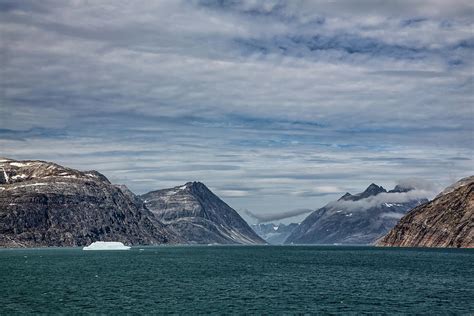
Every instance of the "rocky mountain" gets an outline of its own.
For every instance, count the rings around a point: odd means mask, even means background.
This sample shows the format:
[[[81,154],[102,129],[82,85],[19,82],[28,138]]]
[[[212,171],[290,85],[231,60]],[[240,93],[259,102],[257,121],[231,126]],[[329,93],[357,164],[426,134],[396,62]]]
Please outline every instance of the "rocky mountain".
[[[453,247],[474,248],[474,176],[463,179],[451,186],[447,188],[433,200],[428,203],[419,206],[415,208],[402,218],[399,222],[388,234],[378,241],[377,245],[382,246],[411,247]]]
[[[428,200],[418,196],[412,188],[398,186],[388,192],[382,187],[372,183],[365,191],[354,195],[347,193],[338,200],[330,203],[310,214],[288,237],[284,243],[289,244],[370,244],[388,232],[406,212]]]
[[[279,244],[283,244],[286,239],[293,231],[298,225],[297,223],[292,223],[287,225],[281,224],[276,225],[271,223],[263,223],[251,225],[252,229],[262,238],[268,243],[276,245]]]
[[[170,227],[189,243],[204,244],[210,244],[214,243],[225,244],[261,244],[265,243],[249,226],[240,216],[236,211],[229,206],[208,189],[203,183],[197,182],[189,182],[184,185],[168,189],[153,191],[145,194],[140,197],[144,200],[146,206],[151,210],[160,221]]]
[[[350,201],[358,201],[369,197],[374,196],[380,193],[386,193],[387,191],[381,186],[377,185],[373,183],[368,186],[364,192],[353,195],[352,195],[348,192],[342,196],[339,200]]]
[[[105,176],[95,171],[79,171],[48,162],[32,160],[20,161],[1,158],[0,163],[0,247],[84,246],[94,241],[119,241],[128,245],[174,243],[182,242],[182,239],[156,219],[137,197],[125,187],[113,186]]]

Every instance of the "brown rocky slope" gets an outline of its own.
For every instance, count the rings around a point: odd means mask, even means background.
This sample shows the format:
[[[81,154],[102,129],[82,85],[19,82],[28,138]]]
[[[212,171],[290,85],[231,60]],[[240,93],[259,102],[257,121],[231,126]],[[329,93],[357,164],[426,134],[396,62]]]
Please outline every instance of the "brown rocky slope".
[[[472,176],[461,180],[443,192],[430,202],[419,206],[415,208],[402,218],[399,222],[390,232],[377,242],[377,246],[410,247],[443,247],[466,248],[474,248],[474,176]]]

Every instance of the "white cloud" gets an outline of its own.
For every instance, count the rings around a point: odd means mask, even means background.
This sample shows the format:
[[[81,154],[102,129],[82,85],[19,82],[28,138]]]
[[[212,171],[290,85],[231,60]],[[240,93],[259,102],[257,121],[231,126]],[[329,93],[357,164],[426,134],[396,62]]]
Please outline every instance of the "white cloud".
[[[365,210],[373,207],[377,207],[385,203],[395,204],[398,203],[404,203],[412,201],[425,199],[429,198],[433,198],[436,192],[421,190],[411,190],[411,191],[399,193],[380,193],[374,196],[359,200],[355,201],[346,201],[342,200],[331,203],[336,208],[342,208],[348,210]]]
[[[200,180],[208,184],[235,206],[268,213],[297,208],[317,208],[344,191],[358,192],[372,182],[392,187],[399,178],[418,177],[442,186],[473,172],[472,104],[473,100],[472,19],[473,5],[468,1],[375,2],[313,1],[270,2],[246,1],[227,6],[181,1],[140,2],[110,1],[87,3],[7,1],[0,13],[1,56],[0,156],[51,160],[80,169],[97,169],[116,182],[125,183],[140,194],[152,189],[175,186],[191,180]]]

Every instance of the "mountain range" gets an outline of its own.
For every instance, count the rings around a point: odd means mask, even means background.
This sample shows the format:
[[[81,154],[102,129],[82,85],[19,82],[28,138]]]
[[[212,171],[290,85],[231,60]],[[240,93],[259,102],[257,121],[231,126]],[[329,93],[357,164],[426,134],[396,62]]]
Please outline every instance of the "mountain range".
[[[398,186],[389,191],[373,183],[364,191],[354,195],[347,193],[337,200],[313,212],[295,228],[285,241],[286,244],[371,244],[390,230],[406,212],[419,205],[428,201],[426,198],[422,198],[413,193],[414,188]]]
[[[252,229],[262,238],[270,244],[278,245],[284,243],[287,238],[294,230],[299,225],[296,223],[291,223],[287,225],[280,223],[281,224],[265,223],[255,224],[251,225]]]
[[[177,243],[231,243],[260,244],[264,243],[236,212],[211,192],[201,183],[189,183],[178,189],[161,190],[148,193],[146,203],[125,186],[112,184],[105,176],[96,171],[80,171],[44,161],[29,160],[19,161],[2,158],[0,162],[0,246],[9,247],[83,246],[99,240],[104,241],[119,241],[129,245]],[[163,209],[157,208],[158,203],[162,203]],[[163,198],[158,198],[163,193]]]
[[[129,245],[183,244],[263,244],[267,242],[273,244],[372,244],[376,241],[379,246],[473,247],[474,223],[474,176],[463,179],[447,188],[430,202],[424,196],[425,192],[410,187],[398,185],[389,191],[376,184],[369,185],[365,191],[354,195],[347,193],[337,200],[313,212],[301,224],[257,224],[250,227],[238,213],[200,182],[190,182],[174,188],[155,190],[140,196],[135,194],[125,186],[112,184],[105,176],[96,171],[80,171],[49,162],[34,160],[16,160],[0,158],[0,247],[84,246],[96,241],[119,241]]]

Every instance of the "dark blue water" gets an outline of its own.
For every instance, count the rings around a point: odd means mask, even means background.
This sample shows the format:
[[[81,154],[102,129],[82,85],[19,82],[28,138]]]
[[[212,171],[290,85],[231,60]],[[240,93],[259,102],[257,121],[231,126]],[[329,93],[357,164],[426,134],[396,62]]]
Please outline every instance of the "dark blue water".
[[[178,313],[185,314],[208,313],[249,313],[253,314],[296,313],[328,313],[369,312],[382,313],[469,314],[474,312],[474,250],[389,249],[365,247],[268,246],[254,247],[224,246],[204,247],[157,247],[118,252],[88,252],[74,249],[0,250],[0,314],[23,313]]]

